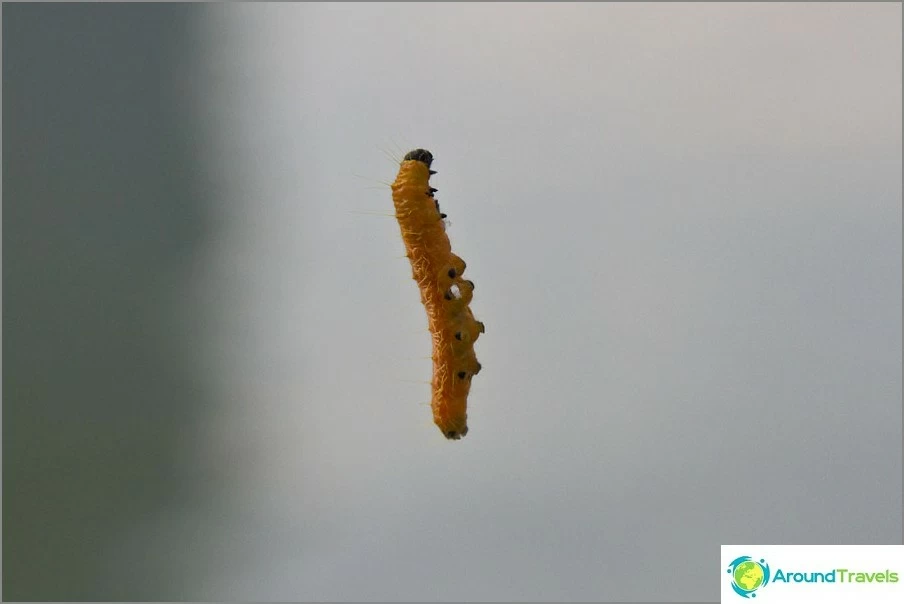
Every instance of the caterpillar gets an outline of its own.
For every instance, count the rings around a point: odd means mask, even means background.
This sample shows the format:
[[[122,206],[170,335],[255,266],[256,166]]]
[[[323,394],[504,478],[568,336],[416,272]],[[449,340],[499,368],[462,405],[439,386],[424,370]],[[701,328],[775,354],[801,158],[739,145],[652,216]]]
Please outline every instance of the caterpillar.
[[[431,406],[435,423],[447,439],[456,440],[467,435],[467,400],[472,378],[482,370],[474,351],[474,343],[485,330],[484,324],[475,318],[469,306],[473,296],[474,282],[462,278],[466,265],[465,261],[452,252],[450,241],[446,233],[446,215],[440,211],[439,202],[434,196],[438,189],[431,187],[428,178],[437,172],[431,170],[433,156],[428,150],[416,149],[405,154],[395,181],[391,186],[395,212],[412,269],[413,279],[417,282],[426,312],[433,345],[433,369]]]

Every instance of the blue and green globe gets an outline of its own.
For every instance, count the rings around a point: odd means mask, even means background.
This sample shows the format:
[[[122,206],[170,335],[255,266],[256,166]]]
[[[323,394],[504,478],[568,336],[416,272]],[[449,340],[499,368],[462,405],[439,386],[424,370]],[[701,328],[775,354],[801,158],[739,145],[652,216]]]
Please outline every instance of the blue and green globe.
[[[749,556],[741,556],[731,561],[726,572],[731,579],[731,587],[736,594],[744,598],[756,598],[755,592],[769,583],[770,577],[770,567],[763,558],[757,561]]]
[[[764,573],[761,565],[751,560],[743,562],[736,567],[734,571],[733,577],[736,584],[746,591],[753,591],[762,585],[764,578]]]

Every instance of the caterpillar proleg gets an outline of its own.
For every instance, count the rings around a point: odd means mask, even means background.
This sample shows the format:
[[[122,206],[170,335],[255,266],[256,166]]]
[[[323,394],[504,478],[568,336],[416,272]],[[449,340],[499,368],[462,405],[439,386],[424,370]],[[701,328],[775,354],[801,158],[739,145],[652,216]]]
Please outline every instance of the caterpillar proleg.
[[[472,377],[478,374],[481,368],[474,351],[473,344],[485,330],[483,323],[476,320],[469,306],[473,295],[474,283],[461,277],[466,267],[465,261],[453,253],[446,231],[446,215],[441,212],[434,193],[438,190],[429,185],[433,155],[424,149],[416,149],[405,155],[395,182],[391,186],[396,215],[412,269],[413,277],[419,288],[433,342],[433,369],[431,405],[435,422],[446,438],[457,440],[467,434],[467,401]]]

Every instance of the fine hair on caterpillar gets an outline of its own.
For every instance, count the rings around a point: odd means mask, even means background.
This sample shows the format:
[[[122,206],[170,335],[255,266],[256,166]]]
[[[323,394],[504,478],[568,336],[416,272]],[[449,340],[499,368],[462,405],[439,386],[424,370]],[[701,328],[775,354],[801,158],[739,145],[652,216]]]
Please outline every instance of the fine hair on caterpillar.
[[[465,261],[452,252],[447,233],[447,215],[440,210],[439,202],[434,195],[438,190],[430,185],[429,178],[436,172],[431,169],[433,156],[428,150],[418,148],[405,154],[395,181],[391,186],[395,212],[412,270],[412,275],[419,288],[433,342],[433,369],[431,406],[435,423],[446,438],[456,441],[467,434],[467,402],[472,378],[479,373],[481,366],[474,351],[474,343],[485,330],[484,324],[476,320],[470,308],[475,283],[462,277],[466,267]]]

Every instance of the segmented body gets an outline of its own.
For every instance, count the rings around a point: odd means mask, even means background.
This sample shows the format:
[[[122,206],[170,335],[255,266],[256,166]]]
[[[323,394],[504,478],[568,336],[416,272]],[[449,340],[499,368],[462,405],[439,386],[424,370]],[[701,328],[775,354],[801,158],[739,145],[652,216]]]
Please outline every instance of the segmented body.
[[[482,369],[474,351],[474,343],[485,330],[483,323],[475,319],[469,305],[473,296],[474,283],[461,277],[466,267],[464,260],[453,253],[446,231],[445,214],[441,213],[429,180],[433,158],[429,151],[418,149],[406,154],[392,188],[393,199],[401,233],[426,312],[433,343],[432,409],[435,423],[447,438],[458,440],[467,433],[467,401],[472,377]]]

